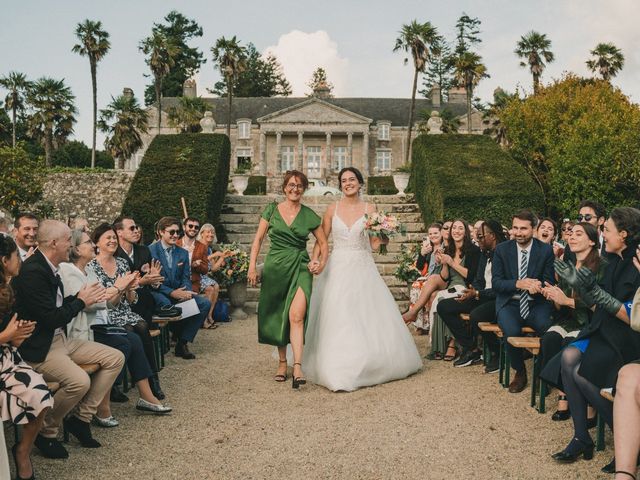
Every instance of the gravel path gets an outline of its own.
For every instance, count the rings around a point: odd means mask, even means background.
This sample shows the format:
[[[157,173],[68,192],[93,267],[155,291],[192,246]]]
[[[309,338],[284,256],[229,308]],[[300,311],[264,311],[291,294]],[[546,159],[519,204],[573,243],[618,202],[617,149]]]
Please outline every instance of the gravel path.
[[[160,377],[174,412],[170,417],[155,417],[137,413],[133,408],[136,395],[132,390],[129,404],[114,406],[114,414],[122,424],[116,429],[94,429],[94,434],[104,445],[98,450],[83,449],[72,439],[68,461],[50,461],[34,453],[34,463],[39,479],[301,479],[392,479],[505,478],[513,479],[610,478],[598,471],[613,455],[609,433],[606,452],[597,452],[594,461],[563,466],[554,464],[548,455],[564,446],[571,437],[570,423],[551,422],[549,413],[541,415],[528,406],[529,390],[513,395],[498,386],[497,375],[483,375],[481,366],[458,369],[443,361],[426,361],[424,370],[407,379],[349,393],[332,393],[321,387],[309,384],[294,392],[289,382],[280,385],[271,380],[278,363],[271,358],[272,347],[256,344],[256,318],[232,322],[212,331],[201,331],[192,350],[199,356],[194,362],[169,356]],[[426,337],[414,337],[423,355],[426,351]],[[549,412],[555,411],[555,401],[550,399]],[[6,430],[8,443],[13,434]]]

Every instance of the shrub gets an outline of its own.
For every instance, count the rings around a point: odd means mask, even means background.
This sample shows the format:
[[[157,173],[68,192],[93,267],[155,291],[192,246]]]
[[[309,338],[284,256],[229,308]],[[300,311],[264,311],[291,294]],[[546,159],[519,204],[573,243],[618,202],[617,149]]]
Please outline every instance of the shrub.
[[[420,135],[413,143],[413,168],[411,182],[426,225],[438,219],[464,218],[470,221],[481,219],[494,218],[507,223],[514,212],[522,208],[529,208],[536,212],[541,212],[544,206],[540,189],[533,182],[522,167],[505,152],[489,137],[473,135]]]
[[[252,176],[249,177],[247,189],[245,190],[244,195],[266,195],[266,176]]]
[[[153,139],[133,180],[123,206],[123,214],[132,215],[142,227],[147,241],[152,240],[154,223],[162,216],[184,217],[180,198],[185,197],[189,215],[197,216],[201,221],[216,224],[226,194],[229,174],[230,142],[224,134],[199,134],[159,135]]]
[[[16,148],[6,147],[0,147],[0,206],[14,214],[23,208],[41,199],[44,182],[43,162],[41,157],[31,158],[20,144]]]
[[[368,183],[367,188],[367,193],[370,195],[394,195],[398,193],[398,191],[394,184],[392,176],[370,176],[367,180]]]
[[[71,141],[66,143],[54,152],[52,158],[52,166],[89,168],[91,165],[91,149],[82,142],[78,141]],[[114,169],[114,161],[110,154],[103,151],[96,151],[96,167],[110,169]]]

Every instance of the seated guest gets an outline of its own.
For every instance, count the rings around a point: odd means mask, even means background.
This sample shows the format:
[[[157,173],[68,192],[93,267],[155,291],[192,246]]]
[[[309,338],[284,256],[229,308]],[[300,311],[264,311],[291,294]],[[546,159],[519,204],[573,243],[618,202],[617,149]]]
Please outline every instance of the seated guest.
[[[188,344],[194,340],[199,328],[203,325],[207,314],[211,307],[209,300],[194,293],[192,287],[188,252],[176,244],[180,230],[180,221],[173,217],[162,217],[158,223],[158,232],[161,239],[149,247],[153,258],[159,261],[162,265],[164,280],[157,290],[152,292],[157,305],[161,307],[170,305],[189,300],[193,298],[197,303],[199,314],[181,320],[177,327],[177,341],[174,354],[184,359],[194,359],[195,355],[189,351]]]
[[[609,426],[613,428],[613,408],[611,403],[600,395],[600,389],[615,386],[618,372],[623,365],[637,359],[640,352],[640,333],[634,332],[629,326],[630,318],[623,304],[631,301],[640,284],[640,275],[634,266],[633,260],[640,238],[640,210],[627,207],[615,208],[605,223],[604,235],[608,264],[605,269],[602,287],[598,285],[592,271],[585,267],[578,270],[571,264],[556,260],[556,273],[578,292],[585,304],[596,307],[590,323],[580,331],[575,341],[548,362],[540,376],[549,383],[559,387],[566,393],[574,426],[573,437],[565,449],[552,456],[559,463],[572,463],[581,456],[590,460],[593,455],[593,442],[588,431],[587,416],[587,404],[592,405]],[[612,464],[604,468],[611,470]]]
[[[73,230],[79,230],[83,232],[88,233],[90,232],[89,225],[89,223],[87,219],[83,217],[74,217],[69,223],[69,227]]]
[[[600,204],[594,201],[588,200],[583,200],[578,208],[577,223],[584,222],[592,224],[598,231],[599,235],[600,254],[602,255],[606,253],[603,239],[603,228],[606,218],[606,209]],[[575,259],[570,248],[566,248],[563,257],[563,261],[575,264]]]
[[[218,326],[215,322],[213,315],[214,308],[218,298],[220,288],[217,282],[212,278],[208,274],[220,270],[226,259],[233,252],[223,252],[219,251],[213,252],[212,246],[216,241],[216,235],[214,226],[206,222],[201,228],[196,239],[199,242],[203,244],[207,247],[207,260],[208,270],[207,274],[201,274],[198,282],[193,282],[194,276],[192,271],[192,280],[194,292],[203,294],[209,299],[211,306],[204,324],[204,328],[214,329]]]
[[[561,243],[565,245],[567,245],[569,237],[571,233],[572,229],[575,224],[574,222],[567,218],[565,218],[562,223],[561,225],[560,232],[561,237],[560,238]]]
[[[484,223],[482,219],[476,221],[473,225],[470,230],[472,240],[475,245],[479,246],[478,239],[478,235],[480,232],[481,225]]]
[[[33,334],[23,342],[19,349],[21,356],[48,381],[58,382],[61,386],[54,396],[54,407],[46,413],[43,426],[34,443],[46,458],[68,458],[68,452],[57,439],[58,430],[64,418],[66,430],[80,440],[82,446],[90,448],[100,447],[100,443],[91,436],[90,422],[98,406],[110,389],[124,363],[124,356],[115,349],[93,342],[66,338],[65,327],[83,309],[105,299],[105,289],[96,283],[81,288],[76,295],[65,296],[58,272],[60,262],[68,262],[71,243],[71,231],[64,223],[53,220],[44,220],[39,226],[37,239],[39,248],[24,263],[19,275],[11,280],[16,296],[16,307],[19,318],[31,319],[36,322]],[[90,377],[77,365],[95,363],[101,368]],[[73,414],[66,417],[73,410]]]
[[[450,231],[452,223],[452,221],[445,221],[442,225],[442,231],[441,229],[442,237],[442,244],[445,248],[450,238]]]
[[[572,342],[578,334],[580,329],[584,328],[590,321],[592,314],[590,307],[583,302],[577,293],[567,283],[564,279],[560,278],[557,285],[553,286],[546,285],[542,290],[543,295],[549,300],[554,302],[555,310],[553,316],[555,324],[546,331],[541,339],[541,366],[544,368],[548,361],[561,351],[563,347]],[[586,267],[593,271],[598,281],[602,280],[607,262],[599,256],[598,234],[597,229],[585,221],[574,226],[568,243],[577,258],[576,268]],[[552,420],[561,421],[569,419],[570,415],[566,395],[559,390],[558,409],[552,416]],[[592,413],[591,417],[595,422],[595,417]]]
[[[137,288],[139,275],[137,271],[131,272],[125,259],[114,256],[118,246],[118,236],[111,225],[104,223],[97,227],[93,234],[93,243],[97,246],[98,255],[87,263],[86,270],[96,276],[100,284],[107,289],[114,287],[116,291],[108,290],[108,295],[107,323],[121,327],[126,330],[133,356],[137,354],[139,345],[143,350],[147,361],[129,362],[129,366],[135,383],[141,382],[139,387],[144,387],[145,395],[135,408],[163,413],[163,408],[156,399],[164,398],[156,372],[158,371],[155,358],[153,341],[149,332],[148,325],[142,317],[131,310],[131,304],[135,304],[138,300]],[[126,279],[124,288],[120,288],[116,283],[119,278]],[[108,339],[101,335],[96,340],[105,343]],[[146,387],[150,384],[153,395],[149,395]],[[137,338],[128,335],[133,333]]]
[[[442,225],[439,223],[431,223],[427,230],[427,237],[423,241],[416,260],[416,269],[420,271],[420,277],[413,282],[410,292],[410,306],[413,306],[418,299],[420,295],[421,290],[429,275],[433,273],[438,265],[436,261],[436,253],[442,246]],[[418,311],[416,319],[413,323],[419,333],[424,334],[428,333],[430,326],[428,312],[430,305],[428,302],[427,305]]]
[[[37,246],[37,236],[39,221],[37,217],[30,213],[19,213],[16,217],[14,223],[13,236],[18,248],[19,254],[22,261],[24,262],[28,256],[32,254]]]
[[[544,243],[552,245],[556,239],[557,233],[557,226],[555,222],[550,218],[546,217],[541,219],[537,227],[536,232],[536,238]]]
[[[528,210],[523,210],[512,217],[512,229],[515,239],[497,245],[493,258],[492,277],[492,287],[496,294],[496,314],[498,323],[503,333],[503,340],[515,374],[513,380],[509,386],[509,393],[519,393],[527,386],[527,376],[521,349],[512,347],[508,342],[508,337],[521,336],[521,331],[524,326],[531,326],[540,336],[551,326],[552,304],[541,295],[543,285],[547,284],[551,285],[555,284],[553,268],[554,255],[551,246],[532,237],[536,224],[535,216]]]
[[[53,405],[53,399],[42,376],[23,361],[17,349],[32,333],[35,327],[35,322],[19,320],[17,314],[12,314],[14,298],[9,281],[18,274],[21,262],[16,244],[9,236],[0,235],[0,416],[2,421],[10,421],[16,425],[23,425],[21,440],[13,447],[12,452],[16,470],[16,478],[21,479],[35,478],[30,456],[33,445],[47,412]],[[3,476],[0,468],[0,478],[10,478]]]
[[[6,218],[8,217],[0,216],[0,235],[3,235],[8,236],[9,232],[9,220]]]
[[[403,316],[405,322],[414,321],[417,315],[417,311],[425,306],[433,293],[437,292],[430,309],[429,314],[431,321],[431,352],[428,357],[435,360],[442,359],[446,361],[454,361],[456,354],[455,341],[452,334],[436,313],[438,301],[442,299],[455,297],[463,291],[471,279],[475,278],[480,255],[480,249],[472,243],[468,226],[464,220],[458,219],[452,222],[449,242],[445,248],[444,252],[436,252],[437,261],[440,263],[441,267],[438,273],[430,276],[424,286],[418,300]]]
[[[449,329],[455,339],[462,348],[462,352],[459,359],[454,362],[454,367],[463,367],[481,362],[481,353],[477,346],[478,322],[495,322],[495,294],[491,287],[492,261],[493,253],[497,245],[505,241],[500,223],[494,220],[489,220],[480,226],[476,237],[482,252],[478,265],[475,277],[469,288],[465,289],[460,297],[456,298],[443,299],[438,303],[437,312]],[[494,371],[493,365],[498,363],[498,348],[495,335],[490,335],[494,339],[488,340],[492,356],[492,360],[487,359],[487,372]],[[470,325],[459,318],[462,313],[470,313]]]

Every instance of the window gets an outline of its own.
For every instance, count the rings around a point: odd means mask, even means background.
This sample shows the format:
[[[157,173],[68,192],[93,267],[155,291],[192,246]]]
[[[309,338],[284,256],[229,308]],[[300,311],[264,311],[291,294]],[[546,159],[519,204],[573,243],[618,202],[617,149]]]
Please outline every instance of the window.
[[[386,122],[382,122],[384,123],[378,123],[378,139],[386,141],[390,140],[390,123]]]
[[[339,147],[334,147],[333,152],[333,164],[335,172],[338,172],[343,168],[347,166],[347,147],[341,146]]]
[[[251,148],[241,147],[236,148],[237,166],[243,168],[250,169],[252,161],[252,153]]]
[[[391,149],[376,149],[376,167],[379,172],[391,170]]]
[[[294,168],[294,146],[281,146],[281,172],[285,172]]]
[[[309,147],[306,148],[307,156],[307,175],[311,177],[316,177],[316,178],[320,176],[321,154],[321,147],[317,146]]]
[[[243,120],[238,122],[238,139],[250,139],[251,122],[247,120]]]

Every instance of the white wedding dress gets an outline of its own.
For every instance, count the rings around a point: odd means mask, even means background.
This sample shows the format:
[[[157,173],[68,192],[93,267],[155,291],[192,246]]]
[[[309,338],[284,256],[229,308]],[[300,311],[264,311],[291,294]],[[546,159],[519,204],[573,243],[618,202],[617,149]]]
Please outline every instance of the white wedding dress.
[[[378,271],[372,256],[369,238],[364,229],[364,216],[360,218],[349,229],[340,217],[337,206],[332,221],[333,249],[325,269],[315,280],[310,303],[310,314],[305,339],[304,362],[303,368],[306,378],[333,391],[351,391],[364,387],[404,378],[418,371],[423,365],[411,334],[404,323],[395,300]]]

